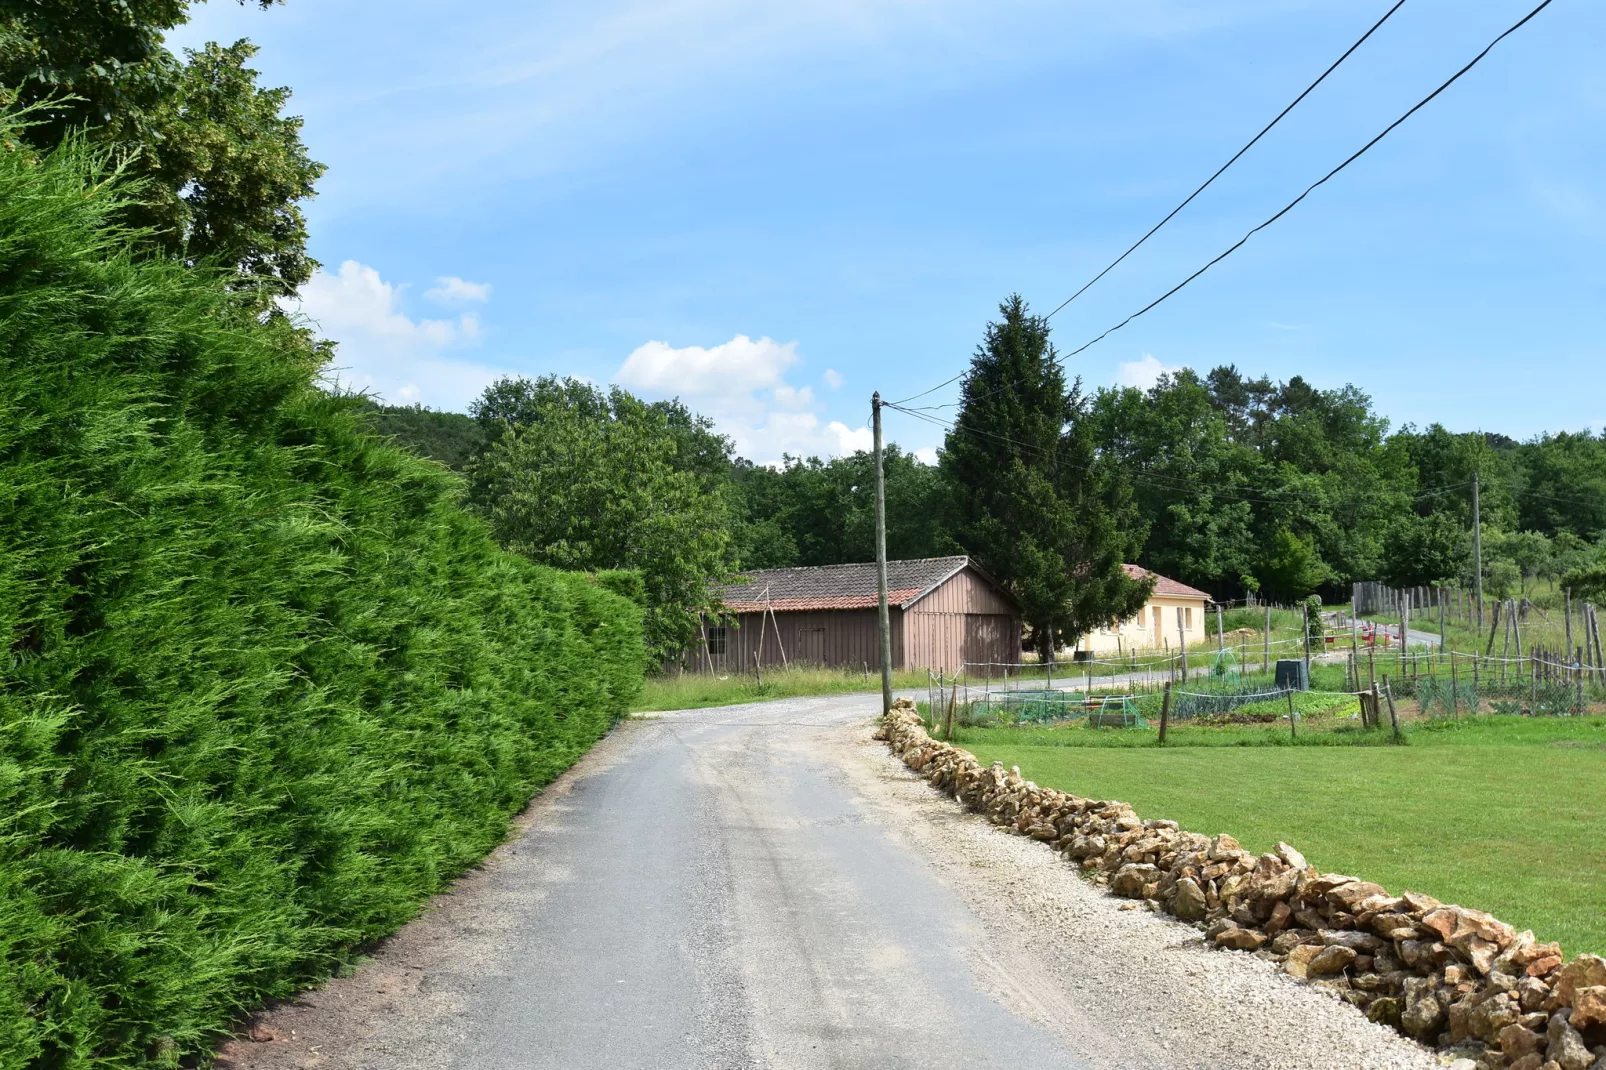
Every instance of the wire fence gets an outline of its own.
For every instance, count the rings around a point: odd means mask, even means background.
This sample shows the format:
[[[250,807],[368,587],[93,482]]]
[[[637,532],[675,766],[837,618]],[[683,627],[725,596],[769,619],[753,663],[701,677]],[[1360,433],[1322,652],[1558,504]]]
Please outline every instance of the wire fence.
[[[1421,647],[1330,649],[1325,643],[1309,673],[1323,675],[1317,686],[1301,672],[1295,681],[1277,677],[1275,662],[1265,655],[1245,657],[1226,645],[1208,653],[1200,665],[1180,654],[1096,658],[1056,664],[965,663],[957,674],[928,673],[928,700],[933,723],[957,723],[963,726],[1042,726],[1082,720],[1098,726],[1128,727],[1150,725],[1159,715],[1162,691],[1170,689],[1167,717],[1173,724],[1216,720],[1226,723],[1300,718],[1295,696],[1302,692],[1356,700],[1354,708],[1340,714],[1379,724],[1386,701],[1414,701],[1417,715],[1428,718],[1497,714],[1576,716],[1598,712],[1606,702],[1606,668],[1540,650],[1521,657],[1498,657]]]

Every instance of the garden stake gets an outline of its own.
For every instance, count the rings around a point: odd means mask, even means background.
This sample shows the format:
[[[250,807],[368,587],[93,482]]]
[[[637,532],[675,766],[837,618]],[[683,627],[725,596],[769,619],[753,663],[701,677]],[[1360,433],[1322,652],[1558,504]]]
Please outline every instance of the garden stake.
[[[951,742],[957,695],[957,686],[951,687],[944,728],[944,739]],[[957,684],[957,676],[955,683]]]
[[[1287,702],[1290,721],[1291,739],[1297,740],[1296,715],[1293,700],[1293,692],[1291,688],[1287,693]]]
[[[1162,698],[1162,706],[1159,730],[1159,745],[1165,745],[1171,702],[1171,685],[1169,681],[1164,686]]]
[[[1384,695],[1387,701],[1390,714],[1393,737],[1396,743],[1400,742],[1401,738],[1396,709],[1388,676],[1384,675],[1383,680]]]

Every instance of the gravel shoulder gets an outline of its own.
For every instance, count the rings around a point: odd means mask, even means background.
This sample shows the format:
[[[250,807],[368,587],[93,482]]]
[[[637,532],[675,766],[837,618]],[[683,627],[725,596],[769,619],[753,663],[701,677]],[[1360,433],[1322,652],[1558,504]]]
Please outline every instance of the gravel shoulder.
[[[929,787],[870,737],[868,728],[815,743],[906,848],[920,856],[965,900],[985,934],[975,949],[978,981],[993,979],[993,996],[1055,1033],[1099,1067],[1251,1068],[1428,1068],[1442,1065],[1432,1053],[1338,1001],[1245,954],[1208,948],[1198,930],[1106,894],[1042,843],[1008,834]]]
[[[624,725],[520,814],[504,845],[347,976],[258,1016],[251,1035],[223,1047],[218,1065],[238,1070],[597,1067],[975,1067],[1410,1068],[1440,1065],[1426,1050],[1247,955],[1205,949],[1196,930],[1110,898],[1040,843],[1004,833],[931,789],[869,737],[878,697],[857,695],[793,700],[665,715]]]

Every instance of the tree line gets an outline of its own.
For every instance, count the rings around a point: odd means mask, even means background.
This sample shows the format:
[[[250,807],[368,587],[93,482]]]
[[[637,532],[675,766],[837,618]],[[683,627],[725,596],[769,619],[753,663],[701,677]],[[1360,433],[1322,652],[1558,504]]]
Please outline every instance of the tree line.
[[[1564,580],[1588,594],[1606,585],[1606,440],[1587,431],[1544,434],[1523,442],[1493,432],[1452,433],[1440,424],[1393,429],[1354,385],[1322,390],[1297,375],[1282,383],[1228,366],[1163,374],[1152,388],[1087,388],[1063,369],[1045,321],[1014,296],[984,329],[934,466],[891,444],[885,454],[889,557],[904,558],[966,552],[1007,585],[1022,603],[1032,642],[1045,647],[1137,611],[1149,593],[1120,566],[1134,562],[1228,600],[1252,595],[1290,601],[1316,593],[1342,600],[1353,581],[1379,579],[1396,587],[1471,582],[1472,479],[1479,480],[1486,589],[1492,598],[1522,595],[1536,580]],[[498,381],[465,415],[374,404],[370,416],[380,428],[466,474],[468,502],[488,516],[505,546],[560,567],[635,569],[642,577],[651,641],[666,654],[692,641],[699,615],[719,610],[710,589],[740,569],[864,562],[874,556],[874,471],[868,452],[833,458],[789,457],[773,466],[738,457],[729,439],[679,401],[650,402],[569,378]]]

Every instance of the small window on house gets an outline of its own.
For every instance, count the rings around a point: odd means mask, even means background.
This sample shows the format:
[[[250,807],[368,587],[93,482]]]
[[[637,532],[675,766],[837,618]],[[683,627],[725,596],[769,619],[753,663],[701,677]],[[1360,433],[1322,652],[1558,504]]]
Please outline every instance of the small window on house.
[[[708,650],[711,655],[723,655],[727,653],[727,641],[728,629],[723,626],[708,628],[707,637]]]
[[[1185,628],[1188,630],[1192,630],[1193,626],[1192,609],[1190,606],[1185,609]]]

